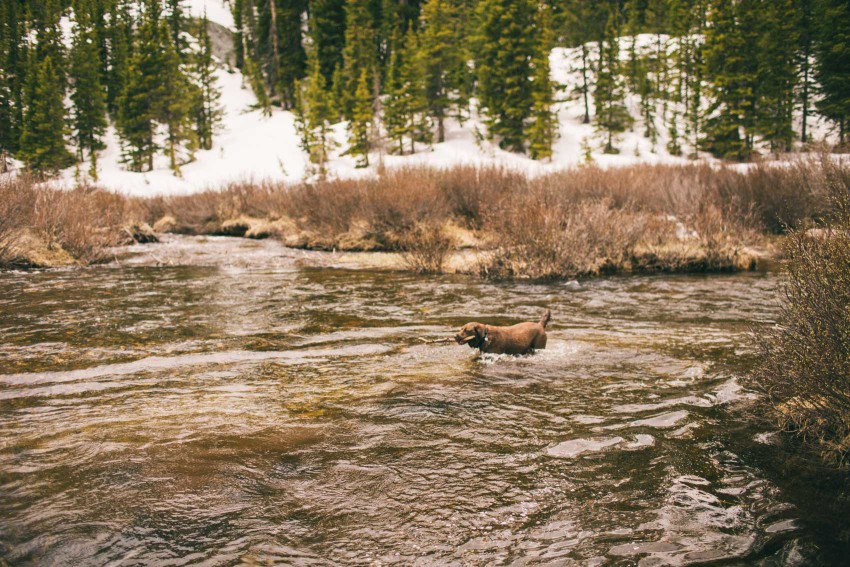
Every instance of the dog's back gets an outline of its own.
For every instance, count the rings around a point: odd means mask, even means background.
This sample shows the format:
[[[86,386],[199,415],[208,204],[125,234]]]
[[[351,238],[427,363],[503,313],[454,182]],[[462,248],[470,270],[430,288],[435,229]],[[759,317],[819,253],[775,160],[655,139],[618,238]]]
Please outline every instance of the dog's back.
[[[547,343],[546,326],[551,319],[551,312],[547,309],[538,323],[526,322],[507,327],[488,327],[490,334],[489,344],[482,351],[509,354],[524,354],[545,348]]]

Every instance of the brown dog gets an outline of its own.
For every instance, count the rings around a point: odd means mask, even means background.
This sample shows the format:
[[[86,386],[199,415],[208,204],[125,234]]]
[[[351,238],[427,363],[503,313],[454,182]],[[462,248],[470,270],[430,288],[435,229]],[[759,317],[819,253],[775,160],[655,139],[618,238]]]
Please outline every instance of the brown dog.
[[[538,323],[528,322],[521,323],[511,326],[493,326],[475,322],[464,324],[455,336],[455,341],[459,344],[466,344],[484,353],[505,354],[517,355],[531,353],[538,349],[545,349],[547,338],[545,328],[551,317],[551,312],[547,309]]]

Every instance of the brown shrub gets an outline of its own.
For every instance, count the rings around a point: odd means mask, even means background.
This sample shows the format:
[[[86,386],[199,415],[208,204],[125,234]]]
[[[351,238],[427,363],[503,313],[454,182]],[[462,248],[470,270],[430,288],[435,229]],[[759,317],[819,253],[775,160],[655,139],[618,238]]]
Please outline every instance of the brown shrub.
[[[442,225],[435,222],[426,222],[419,224],[404,234],[400,241],[400,246],[405,264],[409,269],[418,273],[438,274],[443,272],[446,259],[452,246],[452,240],[446,235]]]
[[[804,229],[794,231],[787,242],[788,270],[781,310],[776,324],[756,329],[755,342],[760,353],[759,364],[750,379],[752,385],[764,394],[768,407],[783,427],[797,433],[805,440],[813,443],[829,458],[840,464],[846,464],[850,455],[850,308],[850,168],[829,162],[822,170],[825,187],[829,192],[832,208],[829,221],[819,226],[822,230],[814,234]]]
[[[132,206],[128,200],[117,194],[82,186],[72,190],[61,190],[38,185],[30,178],[6,176],[0,180],[0,264],[5,264],[15,259],[20,253],[16,248],[16,238],[28,230],[33,231],[50,246],[59,246],[77,260],[86,263],[96,262],[105,258],[105,249],[119,242],[122,225],[132,221]]]
[[[649,214],[613,207],[611,200],[590,201],[573,204],[552,191],[538,189],[524,199],[520,205],[510,200],[503,200],[488,219],[488,225],[499,226],[498,247],[480,266],[480,272],[488,277],[506,278],[522,276],[538,279],[567,278],[620,271],[633,254],[635,246],[644,236],[648,224]]]

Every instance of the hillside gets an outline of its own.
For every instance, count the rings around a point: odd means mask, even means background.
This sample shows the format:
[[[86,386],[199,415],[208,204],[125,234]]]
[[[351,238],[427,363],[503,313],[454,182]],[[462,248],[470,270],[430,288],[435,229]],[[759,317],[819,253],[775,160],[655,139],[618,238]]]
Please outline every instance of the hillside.
[[[135,195],[187,192],[223,186],[229,182],[248,179],[303,180],[308,173],[308,158],[300,147],[293,113],[273,107],[269,117],[256,107],[256,98],[241,73],[232,65],[229,32],[234,25],[227,0],[192,0],[185,4],[195,18],[206,12],[218,65],[216,73],[224,115],[212,149],[197,151],[192,162],[183,165],[179,177],[172,174],[166,156],[156,155],[152,172],[129,172],[121,161],[120,145],[114,127],[110,126],[105,137],[106,149],[100,154],[98,162],[98,185]],[[615,139],[616,154],[603,153],[601,135],[594,124],[583,124],[584,103],[577,89],[582,79],[580,69],[581,50],[577,48],[556,48],[550,54],[551,76],[557,86],[555,110],[558,121],[558,137],[554,144],[552,159],[540,162],[523,155],[502,150],[482,136],[485,128],[476,111],[474,98],[467,119],[462,122],[451,118],[447,123],[446,141],[428,146],[420,145],[413,155],[392,155],[382,148],[372,152],[370,168],[356,169],[354,157],[342,155],[346,150],[347,124],[341,121],[332,127],[337,146],[328,165],[330,177],[370,175],[380,168],[424,164],[440,167],[458,164],[494,164],[521,170],[532,175],[561,169],[591,160],[602,166],[620,166],[634,163],[687,162],[686,158],[671,155],[668,150],[670,135],[667,113],[677,112],[680,136],[685,130],[683,110],[672,103],[657,103],[653,111],[656,135],[654,140],[647,138],[645,121],[641,119],[640,96],[628,91],[625,104],[634,120],[632,127]],[[62,171],[58,182],[66,186],[86,179],[85,167],[75,167]],[[635,44],[640,54],[652,52],[659,38],[653,35],[638,35]],[[811,116],[810,127],[816,140],[828,135],[828,127]],[[620,41],[620,59],[627,58],[632,39],[624,36]],[[598,59],[596,43],[586,46],[589,63]],[[664,39],[666,49],[674,49],[675,42]],[[694,153],[687,143],[683,143],[684,154]],[[592,91],[588,98],[592,115],[594,106]],[[699,154],[699,159],[712,159],[706,154]]]

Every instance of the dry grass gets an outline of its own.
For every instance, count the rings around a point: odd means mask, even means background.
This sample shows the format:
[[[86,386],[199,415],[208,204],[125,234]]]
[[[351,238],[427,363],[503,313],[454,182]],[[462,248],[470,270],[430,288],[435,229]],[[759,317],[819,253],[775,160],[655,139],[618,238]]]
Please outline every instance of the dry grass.
[[[815,223],[821,230],[809,232],[804,224],[787,239],[788,275],[781,312],[776,325],[758,330],[756,334],[756,342],[761,354],[760,363],[751,379],[753,385],[764,393],[771,409],[783,426],[817,445],[825,455],[839,463],[846,464],[850,455],[850,179],[849,168],[826,164],[820,172],[831,206],[824,222]]]
[[[68,191],[38,187],[31,179],[24,177],[1,176],[0,181],[0,266],[33,264],[23,243],[31,248],[34,244],[57,257],[68,257],[80,263],[92,263],[105,259],[105,249],[120,241],[121,228],[133,216],[131,203],[119,195],[101,190],[83,187]]]
[[[445,227],[451,225],[475,235],[475,240],[486,243],[489,259],[480,266],[481,273],[495,277],[566,277],[624,271],[714,271],[746,268],[743,250],[757,241],[763,233],[780,233],[829,214],[824,162],[809,159],[784,166],[757,165],[745,171],[705,165],[670,166],[644,165],[615,169],[582,167],[533,178],[503,168],[463,166],[441,169],[418,166],[390,170],[369,178],[319,181],[314,183],[234,182],[219,191],[205,191],[190,195],[126,199],[89,188],[61,194],[45,190],[27,198],[32,219],[56,240],[61,240],[81,258],[88,259],[87,246],[108,232],[103,228],[130,219],[174,233],[239,235],[278,238],[290,246],[317,249],[402,251],[410,267],[416,271],[439,272],[454,246],[447,241]],[[21,216],[6,202],[3,220]],[[0,223],[0,247],[11,240]]]

